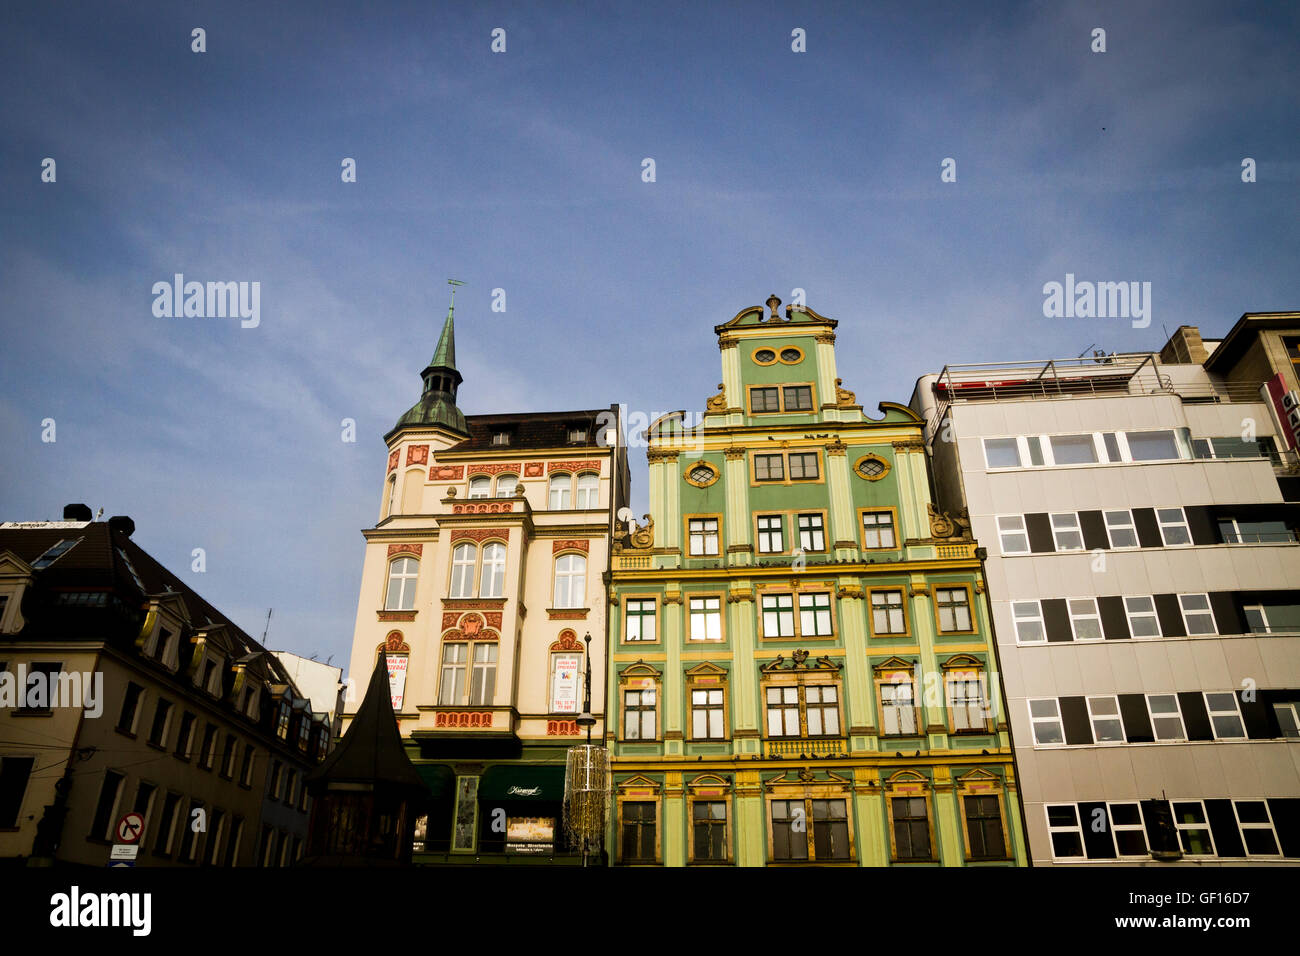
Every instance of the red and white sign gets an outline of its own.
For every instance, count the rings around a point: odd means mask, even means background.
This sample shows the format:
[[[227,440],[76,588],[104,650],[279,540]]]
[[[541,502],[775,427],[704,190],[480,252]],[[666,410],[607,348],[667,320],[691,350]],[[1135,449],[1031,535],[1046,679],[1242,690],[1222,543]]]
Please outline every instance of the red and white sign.
[[[392,704],[394,712],[400,712],[404,697],[404,688],[407,674],[408,656],[403,654],[386,654]]]
[[[555,655],[554,666],[551,711],[555,713],[577,713],[578,671],[581,661],[580,655]]]
[[[1282,434],[1290,449],[1300,448],[1300,397],[1295,390],[1287,390],[1282,374],[1278,373],[1265,383],[1264,388],[1268,395]]]
[[[136,844],[141,838],[144,827],[144,818],[139,812],[129,812],[122,817],[116,828],[117,843],[124,844]]]

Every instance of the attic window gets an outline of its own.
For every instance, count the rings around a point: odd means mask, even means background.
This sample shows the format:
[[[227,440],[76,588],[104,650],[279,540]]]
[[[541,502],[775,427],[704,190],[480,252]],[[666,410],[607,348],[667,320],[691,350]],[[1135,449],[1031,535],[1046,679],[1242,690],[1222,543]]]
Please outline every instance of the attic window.
[[[131,575],[135,583],[142,593],[146,592],[145,586],[139,576],[132,564],[124,549],[117,547],[117,552]]]
[[[583,443],[587,441],[587,431],[584,427],[578,426],[570,426],[568,429],[568,443]]]
[[[508,446],[510,443],[510,433],[507,431],[498,431],[493,433],[491,444],[495,446]]]
[[[80,542],[83,538],[63,539],[50,548],[34,561],[31,567],[35,570],[41,570],[47,567]]]

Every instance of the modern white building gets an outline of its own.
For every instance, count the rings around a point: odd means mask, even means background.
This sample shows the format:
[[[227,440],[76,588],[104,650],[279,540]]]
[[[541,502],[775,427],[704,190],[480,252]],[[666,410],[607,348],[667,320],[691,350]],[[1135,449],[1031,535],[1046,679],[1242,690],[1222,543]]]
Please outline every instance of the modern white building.
[[[343,681],[343,670],[328,663],[305,657],[286,651],[271,651],[273,655],[279,660],[295,684],[306,697],[317,719],[326,721],[335,737],[340,736],[346,687]]]
[[[969,515],[974,537],[987,549],[987,576],[1033,864],[1300,862],[1300,483],[1289,416],[1300,388],[1300,312],[1245,315],[1222,341],[1202,341],[1196,328],[1180,328],[1160,353],[1098,355],[1087,359],[954,365],[919,379],[911,405],[924,418],[940,507]]]

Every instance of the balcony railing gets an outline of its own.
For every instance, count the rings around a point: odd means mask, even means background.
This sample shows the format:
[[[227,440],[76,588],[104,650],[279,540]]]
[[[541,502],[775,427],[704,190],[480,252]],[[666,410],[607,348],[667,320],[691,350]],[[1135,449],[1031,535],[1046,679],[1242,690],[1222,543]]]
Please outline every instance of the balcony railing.
[[[764,756],[769,757],[790,757],[794,758],[847,756],[850,751],[845,737],[803,737],[801,738],[773,738],[764,740]]]
[[[614,570],[647,570],[651,568],[651,555],[619,555],[615,554],[613,558],[613,564]]]

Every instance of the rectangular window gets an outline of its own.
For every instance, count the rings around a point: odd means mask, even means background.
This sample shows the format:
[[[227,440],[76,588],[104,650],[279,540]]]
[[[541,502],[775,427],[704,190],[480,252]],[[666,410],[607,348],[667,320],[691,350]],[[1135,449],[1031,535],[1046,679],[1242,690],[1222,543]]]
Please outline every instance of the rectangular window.
[[[199,754],[199,765],[201,769],[210,770],[215,760],[217,727],[209,722],[205,727]]]
[[[181,840],[178,852],[178,859],[184,862],[193,862],[197,854],[197,835],[189,822],[196,818],[195,811],[203,807],[202,801],[193,798],[189,804],[189,809],[182,821],[181,834]]]
[[[958,588],[935,588],[935,596],[939,622],[940,632],[968,632],[973,630],[968,590],[962,586]]]
[[[871,591],[872,619],[873,634],[906,634],[906,621],[904,612],[902,591],[897,590]]]
[[[1040,643],[1046,641],[1045,628],[1040,602],[1036,601],[1013,602],[1011,606],[1014,624],[1018,643]]]
[[[1146,695],[1146,701],[1156,740],[1186,741],[1186,735],[1179,705],[1176,695]]]
[[[751,406],[751,411],[756,413],[761,412],[775,412],[780,410],[779,397],[779,389],[774,387],[754,387],[749,390]]]
[[[929,828],[926,801],[925,797],[892,797],[891,802],[891,811],[893,824],[895,859],[901,861],[930,860]]]
[[[626,599],[626,620],[625,641],[631,642],[650,641],[656,640],[656,605],[654,599]]]
[[[805,551],[825,551],[823,517],[819,514],[802,514],[797,517],[800,543],[800,547]],[[792,477],[796,477],[794,473],[792,455]]]
[[[232,825],[230,835],[227,841],[227,845],[223,863],[224,867],[231,867],[236,865],[244,828],[244,821],[241,817],[235,816],[232,821]]]
[[[917,713],[915,705],[914,686],[910,676],[900,672],[889,677],[880,684],[882,733],[888,736],[911,736],[917,734]]]
[[[847,800],[819,800],[813,799],[812,804],[813,830],[813,851],[818,860],[846,860],[851,859],[847,813]]]
[[[172,703],[164,699],[159,699],[155,708],[155,712],[148,739],[149,743],[160,747],[165,746],[165,740]]]
[[[973,860],[1005,859],[1005,847],[1000,810],[999,797],[995,795],[985,795],[973,796],[968,795],[963,797],[969,843],[969,858]]]
[[[1135,462],[1174,460],[1180,457],[1178,445],[1174,431],[1151,431],[1147,432],[1125,432],[1131,460]]]
[[[806,809],[803,800],[772,800],[771,805],[771,814],[773,841],[772,852],[774,861],[780,862],[804,861],[808,859],[808,841]]]
[[[193,713],[185,712],[182,717],[179,730],[175,755],[187,761],[191,755],[193,734],[196,718]]]
[[[1117,434],[1113,432],[1102,433],[1102,437],[1106,455],[1106,461],[1113,463],[1117,463],[1123,460],[1119,445]]]
[[[1130,633],[1134,638],[1157,637],[1162,636],[1157,613],[1152,596],[1134,596],[1123,599]]]
[[[885,511],[881,512],[863,512],[864,540],[863,545],[864,549],[891,549],[897,546],[892,512]]]
[[[144,689],[140,685],[128,681],[125,693],[123,705],[119,717],[117,730],[130,734],[134,734],[140,700]]]
[[[725,739],[723,690],[719,688],[691,689],[692,737],[697,740],[716,739]]]
[[[1092,434],[1052,436],[1049,439],[1055,465],[1087,464],[1094,463],[1098,460]]]
[[[653,863],[655,859],[656,837],[656,804],[652,802],[636,802],[626,801],[621,803],[622,823],[622,861],[629,863]]]
[[[1085,858],[1083,834],[1076,806],[1072,804],[1052,805],[1045,806],[1047,818],[1049,836],[1051,841],[1053,857],[1057,859]]]
[[[1193,544],[1186,518],[1182,508],[1156,509],[1157,520],[1165,547],[1183,546]]]
[[[784,406],[786,412],[797,411],[809,411],[813,408],[811,387],[803,384],[798,386],[785,386],[783,390]]]
[[[1032,728],[1036,745],[1064,744],[1065,740],[1058,699],[1053,698],[1028,700]]]
[[[239,780],[240,784],[246,787],[251,785],[252,772],[254,764],[255,751],[252,743],[246,743],[241,764]]]
[[[1055,547],[1057,551],[1083,550],[1083,541],[1077,513],[1057,513],[1049,515]]]
[[[1216,634],[1217,630],[1207,594],[1178,594],[1179,603],[1186,631],[1189,636],[1208,635]]]
[[[797,737],[801,735],[800,730],[798,694],[798,688],[794,686],[771,686],[766,689],[767,727],[769,737]]]
[[[233,777],[237,743],[236,737],[227,733],[221,763],[220,775],[228,779]],[[304,716],[304,724],[306,719]]]
[[[656,690],[652,688],[643,688],[636,690],[625,690],[624,695],[624,724],[626,740],[656,740]]]
[[[800,637],[833,637],[832,618],[830,604],[830,595],[826,593],[805,593],[799,595],[800,619]]]
[[[1140,804],[1134,803],[1109,803],[1108,808],[1111,828],[1115,843],[1117,854],[1121,857],[1146,857],[1149,852]]]
[[[689,537],[689,554],[693,556],[711,556],[719,554],[718,535],[718,520],[714,518],[688,519]]]
[[[0,756],[0,828],[12,828],[18,825],[26,790],[35,761],[34,757]]]
[[[1117,697],[1113,696],[1087,697],[1087,703],[1094,741],[1098,743],[1124,743],[1125,737]]]
[[[1295,703],[1274,703],[1273,709],[1278,722],[1282,738],[1300,738],[1300,706]]]
[[[204,862],[208,865],[216,865],[220,857],[220,849],[224,826],[224,811],[218,808],[214,808],[208,820],[208,828],[209,836],[204,853]]]
[[[1017,438],[984,438],[984,447],[987,465],[988,469],[1011,467],[1020,467],[1021,461]]]
[[[469,703],[472,706],[491,706],[494,697],[497,656],[497,644],[484,642],[474,644]]]
[[[1198,801],[1172,801],[1172,813],[1183,852],[1188,855],[1214,855],[1214,846],[1203,803]]]
[[[155,837],[154,854],[161,856],[170,855],[174,833],[176,820],[176,812],[181,799],[180,795],[168,792],[165,796],[159,820],[159,826]]]
[[[1029,540],[1023,515],[1006,515],[997,518],[997,524],[1002,555],[1030,554]]]
[[[689,598],[690,632],[690,641],[721,641],[721,618],[719,597]]]
[[[758,553],[779,553],[784,551],[783,530],[783,520],[781,515],[761,515],[757,517],[758,540]]]
[[[94,840],[114,840],[113,828],[117,818],[116,811],[122,785],[125,779],[124,774],[111,770],[106,770],[88,837]]]
[[[1104,518],[1111,549],[1134,548],[1139,546],[1133,517],[1131,511],[1126,510],[1104,511]]]
[[[1042,467],[1045,463],[1045,456],[1044,451],[1045,441],[1043,437],[1035,435],[1030,435],[1025,438],[1026,446],[1028,450],[1029,458],[1029,464],[1034,467]]]
[[[828,736],[838,736],[840,731],[838,705],[838,688],[833,685],[808,685],[804,688],[805,692],[806,718],[809,737]]]
[[[947,703],[951,717],[953,733],[987,731],[986,716],[988,710],[982,676],[978,671],[950,672],[945,679]]]
[[[1246,733],[1238,706],[1238,700],[1234,692],[1205,692],[1203,696],[1213,729],[1215,739],[1245,739]]]
[[[819,476],[818,454],[814,453],[790,453],[789,458],[789,474],[791,480],[816,480]],[[821,547],[813,550],[822,550]]]
[[[1262,800],[1237,800],[1232,803],[1242,839],[1248,856],[1281,856],[1280,845],[1267,803]]]
[[[795,637],[794,626],[793,603],[792,595],[785,594],[781,595],[762,595],[761,606],[763,618],[763,637],[768,639]]]
[[[1103,640],[1102,626],[1095,597],[1069,599],[1067,603],[1074,641],[1080,641]]]
[[[778,454],[755,454],[754,459],[755,477],[756,481],[784,481],[784,470],[783,457]]]
[[[443,645],[439,705],[444,706],[457,706],[464,700],[468,648],[465,643],[448,643]]]
[[[726,801],[703,801],[697,800],[692,803],[693,837],[694,852],[693,856],[694,862],[724,862],[727,858],[726,834],[727,806]]]

